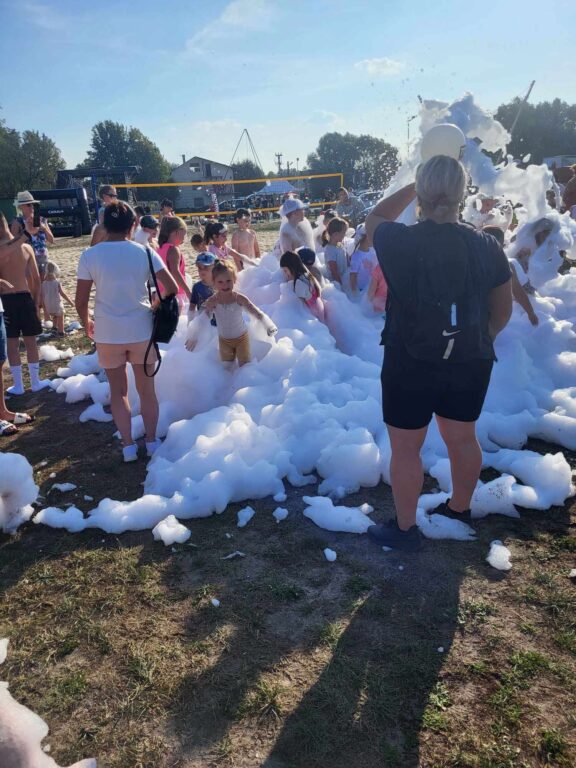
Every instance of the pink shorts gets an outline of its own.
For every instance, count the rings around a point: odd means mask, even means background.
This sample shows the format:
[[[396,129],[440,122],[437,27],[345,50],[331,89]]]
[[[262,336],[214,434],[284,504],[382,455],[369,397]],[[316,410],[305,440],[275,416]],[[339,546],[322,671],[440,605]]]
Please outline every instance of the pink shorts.
[[[145,353],[148,347],[149,341],[144,341],[140,342],[126,343],[117,344],[96,342],[96,347],[100,364],[105,369],[111,369],[119,367],[123,365],[127,362],[134,364],[144,364]],[[152,347],[148,356],[148,365],[157,363],[157,355],[154,347]]]

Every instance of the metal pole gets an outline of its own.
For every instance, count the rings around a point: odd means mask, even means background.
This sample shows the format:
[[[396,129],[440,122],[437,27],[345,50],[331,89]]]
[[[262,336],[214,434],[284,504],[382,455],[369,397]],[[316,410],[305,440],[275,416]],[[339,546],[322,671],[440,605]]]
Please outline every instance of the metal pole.
[[[531,83],[527,93],[519,106],[519,108],[510,130],[510,135],[512,135],[522,111],[530,96],[532,90],[535,84],[535,79]]]

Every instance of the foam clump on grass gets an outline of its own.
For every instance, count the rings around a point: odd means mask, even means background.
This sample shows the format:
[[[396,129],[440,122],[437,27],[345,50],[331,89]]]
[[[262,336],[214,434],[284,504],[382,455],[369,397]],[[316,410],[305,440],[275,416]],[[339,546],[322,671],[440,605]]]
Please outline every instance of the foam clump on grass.
[[[494,540],[490,545],[489,553],[486,558],[487,562],[494,568],[498,570],[505,571],[511,570],[512,566],[511,559],[511,551],[499,540]]]
[[[30,518],[33,512],[31,505],[36,499],[38,495],[38,487],[34,481],[32,468],[28,461],[21,455],[12,453],[0,453],[0,529],[6,533],[13,533],[24,522]]]
[[[180,523],[174,515],[169,515],[158,523],[151,531],[155,540],[160,540],[167,546],[177,543],[181,544],[187,541],[191,535],[191,531],[185,526]]]
[[[342,506],[335,506],[332,500],[326,497],[313,497],[305,496],[303,500],[308,505],[303,514],[313,521],[317,526],[330,531],[362,534],[366,532],[369,526],[373,524],[372,520],[358,508]]]
[[[42,742],[48,734],[49,728],[45,721],[38,715],[14,699],[8,689],[8,683],[0,680],[0,767],[5,768],[59,768],[54,759],[48,756],[42,747]],[[85,759],[73,764],[70,768],[97,768],[97,761],[93,759]],[[0,644],[0,664],[5,660],[8,644],[8,639],[1,639]]]
[[[41,361],[50,362],[54,362],[56,361],[70,359],[74,357],[74,352],[70,347],[65,350],[62,350],[53,345],[46,344],[39,346],[39,357]]]

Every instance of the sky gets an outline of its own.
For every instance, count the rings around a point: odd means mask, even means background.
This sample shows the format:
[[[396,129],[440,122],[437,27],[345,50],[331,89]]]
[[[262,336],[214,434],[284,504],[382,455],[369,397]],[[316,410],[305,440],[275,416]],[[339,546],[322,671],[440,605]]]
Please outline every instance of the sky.
[[[408,119],[418,113],[418,96],[450,102],[471,90],[482,107],[491,110],[525,92],[534,79],[533,103],[558,97],[576,103],[576,80],[573,69],[576,2],[572,0],[486,2],[355,0],[207,0],[85,2],[74,0],[0,0],[0,53],[3,73],[0,82],[0,116],[11,128],[37,130],[54,139],[70,168],[83,161],[90,144],[91,127],[105,118],[137,127],[153,141],[171,163],[197,155],[228,164],[244,128],[248,129],[265,172],[275,169],[275,152],[300,169],[324,133],[331,131],[371,134],[391,142],[406,154]],[[245,141],[235,159],[252,158]],[[412,120],[409,127],[414,140],[418,121]]]

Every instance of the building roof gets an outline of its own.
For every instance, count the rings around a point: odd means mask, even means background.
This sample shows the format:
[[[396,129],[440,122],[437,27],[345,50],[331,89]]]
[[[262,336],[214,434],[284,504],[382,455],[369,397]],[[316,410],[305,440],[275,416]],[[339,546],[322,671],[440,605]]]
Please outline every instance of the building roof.
[[[183,163],[177,166],[174,170],[190,165],[190,163],[196,160],[202,160],[202,161],[214,164],[219,165],[226,168],[231,168],[231,166],[223,163],[219,161],[212,160],[198,156],[194,156],[189,158]]]

